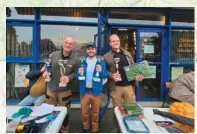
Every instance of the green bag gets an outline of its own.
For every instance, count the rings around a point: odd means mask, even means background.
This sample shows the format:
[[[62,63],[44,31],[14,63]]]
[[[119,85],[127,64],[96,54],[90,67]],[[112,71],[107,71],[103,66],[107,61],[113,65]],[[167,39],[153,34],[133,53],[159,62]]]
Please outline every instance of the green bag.
[[[128,80],[135,80],[137,75],[143,75],[146,79],[146,77],[150,77],[152,74],[150,70],[149,69],[149,65],[147,61],[141,61],[143,62],[136,63],[129,66],[125,66],[124,69]]]

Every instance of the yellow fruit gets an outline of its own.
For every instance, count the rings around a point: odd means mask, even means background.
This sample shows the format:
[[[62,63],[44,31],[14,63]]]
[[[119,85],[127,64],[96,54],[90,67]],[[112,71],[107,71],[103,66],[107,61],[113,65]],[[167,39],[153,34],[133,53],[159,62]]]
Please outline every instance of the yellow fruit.
[[[184,110],[183,107],[181,107],[177,108],[177,110],[178,112],[183,113]]]
[[[172,106],[177,107],[179,107],[179,102],[174,102],[172,105]]]
[[[171,105],[170,106],[168,111],[171,113],[179,115],[185,117],[194,119],[194,115],[195,111],[194,110],[194,106],[186,102],[176,102]],[[179,128],[185,132],[190,133],[194,132],[194,127],[186,125],[176,122],[175,125]]]
[[[189,103],[183,102],[186,107],[194,108],[194,106],[193,105]]]

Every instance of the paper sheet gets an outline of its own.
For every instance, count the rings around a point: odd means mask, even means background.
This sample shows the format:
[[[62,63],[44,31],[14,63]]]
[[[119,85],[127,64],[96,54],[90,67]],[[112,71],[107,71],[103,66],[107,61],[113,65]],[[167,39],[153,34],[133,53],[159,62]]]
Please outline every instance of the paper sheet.
[[[44,103],[42,105],[35,107],[32,108],[33,112],[31,113],[31,117],[40,116],[44,115],[45,114],[51,113],[53,111],[54,107],[54,105],[51,105]]]
[[[154,45],[144,45],[144,54],[153,54],[154,52]]]
[[[177,78],[183,74],[183,72],[184,68],[182,67],[172,67],[171,70],[171,80],[173,81],[177,79]]]

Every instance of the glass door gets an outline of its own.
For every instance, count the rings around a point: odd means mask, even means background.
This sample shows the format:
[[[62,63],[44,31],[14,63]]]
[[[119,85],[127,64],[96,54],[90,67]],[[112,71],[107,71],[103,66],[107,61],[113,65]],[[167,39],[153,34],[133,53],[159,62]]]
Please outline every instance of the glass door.
[[[150,65],[150,69],[152,72],[152,76],[149,78],[147,78],[137,84],[139,85],[136,91],[136,97],[138,101],[151,101],[162,100],[163,94],[165,77],[164,73],[165,69],[165,58],[168,56],[164,54],[166,49],[164,45],[166,45],[165,41],[165,31],[161,29],[157,29],[151,30],[153,29],[149,29],[145,30],[137,30],[137,45],[136,58],[136,62],[140,62],[145,60],[148,61],[149,65]]]

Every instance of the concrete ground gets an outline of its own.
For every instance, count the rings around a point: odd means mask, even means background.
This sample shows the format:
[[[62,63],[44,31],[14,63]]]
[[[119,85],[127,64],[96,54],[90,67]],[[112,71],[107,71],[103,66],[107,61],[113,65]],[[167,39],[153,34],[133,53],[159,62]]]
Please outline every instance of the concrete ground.
[[[103,118],[102,119],[100,123],[100,133],[110,133],[114,131],[116,131],[113,133],[117,133],[119,132],[118,127],[116,127],[115,128],[116,122],[113,121],[113,109],[111,108],[109,108],[105,113]],[[69,117],[70,123],[70,128],[69,132],[72,133],[82,133],[82,127],[81,116],[81,112],[79,108],[73,108],[72,110],[71,108],[70,115],[70,119]],[[117,128],[117,130],[115,129]]]
[[[100,133],[120,133],[120,129],[119,128],[116,120],[114,120],[113,113],[114,113],[111,103],[106,111],[100,123]],[[82,129],[81,114],[80,105],[78,104],[73,104],[71,105],[70,118],[70,133],[82,133]],[[140,105],[144,107],[154,107],[161,108],[162,104],[162,102],[139,102]]]

